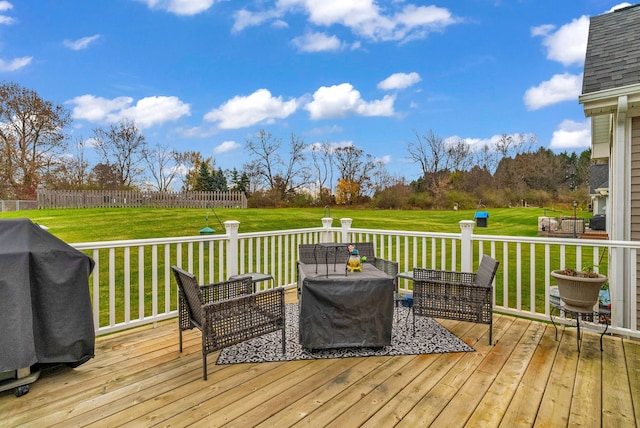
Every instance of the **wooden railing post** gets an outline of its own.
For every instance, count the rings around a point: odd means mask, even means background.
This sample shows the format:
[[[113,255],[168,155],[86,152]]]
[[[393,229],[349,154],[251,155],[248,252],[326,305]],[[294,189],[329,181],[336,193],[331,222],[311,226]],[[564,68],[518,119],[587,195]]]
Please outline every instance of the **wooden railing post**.
[[[350,218],[341,218],[341,225],[342,229],[341,234],[341,242],[346,243],[350,242],[350,232],[351,225],[353,220]]]
[[[229,235],[229,239],[227,248],[226,257],[227,278],[234,275],[238,275],[238,233],[240,222],[233,220],[228,221],[224,221],[224,225],[226,229],[226,233]]]
[[[321,219],[323,226],[324,230],[321,235],[320,240],[321,243],[327,242],[331,242],[332,238],[330,229],[332,225],[333,218],[329,217],[324,217]]]
[[[461,239],[461,267],[462,271],[467,272],[473,272],[473,250],[472,237],[475,224],[473,220],[463,220],[459,222],[461,230],[460,241]]]

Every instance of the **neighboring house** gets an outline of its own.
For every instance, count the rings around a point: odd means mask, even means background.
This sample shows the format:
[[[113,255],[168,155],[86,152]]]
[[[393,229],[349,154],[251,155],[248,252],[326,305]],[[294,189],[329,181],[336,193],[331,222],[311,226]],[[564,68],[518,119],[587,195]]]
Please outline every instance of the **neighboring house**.
[[[609,187],[609,166],[605,162],[604,164],[599,164],[591,165],[589,173],[589,178],[591,202],[592,213],[595,215],[601,214],[606,215],[606,209],[608,201]]]
[[[609,199],[606,211],[606,226],[610,240],[640,241],[640,3],[602,15],[591,18],[584,70],[583,87],[579,102],[583,104],[585,116],[591,118],[592,136],[592,157],[602,163],[607,161],[609,166],[608,189]],[[639,263],[629,260],[629,250],[611,251],[608,271],[612,294],[613,316],[620,324],[634,329],[638,327],[639,316],[638,312],[640,297],[637,278],[640,278]],[[627,313],[616,309],[616,302],[636,302],[629,307],[635,308]],[[620,303],[617,308],[624,307]]]

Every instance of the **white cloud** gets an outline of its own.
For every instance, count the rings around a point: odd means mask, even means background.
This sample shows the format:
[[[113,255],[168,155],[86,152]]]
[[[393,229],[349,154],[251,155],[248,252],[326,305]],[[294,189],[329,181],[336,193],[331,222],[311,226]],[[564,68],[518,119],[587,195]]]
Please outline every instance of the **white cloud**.
[[[329,27],[335,25],[341,25],[348,28],[356,35],[375,41],[399,40],[425,37],[429,33],[435,31],[441,31],[445,28],[460,21],[451,14],[448,9],[432,6],[417,6],[410,4],[406,5],[399,1],[385,7],[381,8],[372,0],[355,0],[350,1],[340,0],[277,0],[275,10],[259,12],[250,12],[245,9],[235,14],[234,31],[240,31],[245,28],[254,25],[259,25],[271,19],[280,18],[287,13],[303,13],[307,15],[310,23],[317,26]]]
[[[107,116],[128,106],[134,101],[129,97],[118,97],[114,99],[108,99],[88,94],[76,97],[66,102],[69,104],[75,104],[72,111],[72,115],[74,119],[83,119],[92,122],[102,122],[106,121]]]
[[[531,30],[531,36],[538,36],[545,37],[555,29],[555,25],[549,24],[545,24],[536,27],[532,27]]]
[[[383,155],[385,156],[375,158],[375,160],[380,162],[383,164],[388,164],[390,163],[392,159],[390,155]]]
[[[377,87],[384,90],[404,89],[417,83],[421,81],[421,78],[419,74],[415,72],[409,73],[395,73],[390,76],[382,81],[378,83]]]
[[[259,12],[252,12],[245,9],[242,9],[234,13],[234,24],[232,28],[232,32],[239,32],[248,27],[257,26],[276,18],[276,27],[285,27],[288,25],[279,19],[283,15],[276,10]]]
[[[583,15],[569,23],[562,26],[554,32],[555,27],[551,25],[544,25],[532,28],[531,35],[543,37],[543,44],[547,50],[547,58],[561,63],[566,66],[575,65],[582,65],[584,62],[588,38],[589,22],[589,18]]]
[[[213,150],[214,154],[220,154],[227,153],[233,151],[242,147],[242,145],[241,144],[236,142],[237,141],[226,141],[216,146]]]
[[[85,139],[83,142],[84,147],[90,148],[94,148],[98,146],[98,140],[97,140],[93,137],[92,137]]]
[[[613,11],[627,7],[632,6],[632,4],[627,2],[624,2],[614,6],[605,13],[608,13],[613,12]]]
[[[97,40],[101,37],[98,33],[96,35],[85,37],[75,40],[64,40],[64,45],[69,48],[73,50],[80,50],[85,49],[92,43]]]
[[[524,96],[524,100],[525,104],[529,110],[536,110],[557,103],[571,100],[576,101],[581,92],[582,80],[582,74],[578,75],[574,75],[569,73],[555,75],[549,80],[527,90]]]
[[[160,9],[178,15],[195,15],[203,12],[209,9],[214,4],[215,0],[137,0],[146,4],[149,8],[156,9]]]
[[[367,102],[362,99],[359,91],[355,90],[351,84],[346,83],[329,87],[320,87],[313,95],[313,100],[306,105],[305,109],[309,111],[312,119],[317,120],[322,119],[343,118],[350,115],[369,116],[392,116],[394,113],[393,104],[394,106],[395,96],[386,95],[383,99]]]
[[[494,135],[488,138],[462,138],[455,135],[445,138],[445,142],[454,143],[461,140],[468,145],[472,152],[477,152],[487,147],[492,151],[496,151],[496,144],[505,138],[504,133],[499,135]],[[507,134],[506,136],[512,139],[517,144],[521,142],[535,141],[537,139],[535,134],[523,133],[517,133],[513,134]]]
[[[107,122],[117,122],[123,119],[133,120],[141,129],[175,120],[185,115],[190,115],[190,106],[182,102],[176,97],[157,96],[142,98],[134,106],[132,97],[119,97],[112,99],[108,99],[87,94],[74,98],[66,103],[74,104],[72,115],[74,119],[82,119],[92,122],[100,123]]]
[[[190,116],[190,105],[182,102],[179,98],[172,96],[154,96],[140,99],[135,105],[125,109],[114,116],[119,118],[125,118],[133,120],[141,128],[147,128],[167,122],[175,120],[183,116]]]
[[[0,59],[0,72],[10,72],[15,71],[24,67],[31,63],[33,57],[19,57],[21,58],[16,58],[10,61],[7,61]]]
[[[0,15],[0,25],[10,25],[15,23],[17,21],[13,18],[5,15]],[[1,1],[0,2],[0,12],[5,12],[10,10],[13,9],[13,5],[10,2],[3,0]]]
[[[584,122],[576,122],[572,120],[564,120],[553,133],[549,148],[561,150],[586,149],[590,147],[591,141],[591,130],[590,121],[588,120]]]
[[[237,96],[228,101],[216,109],[210,111],[204,117],[205,121],[219,122],[218,127],[224,129],[236,129],[251,126],[262,122],[273,123],[275,119],[280,119],[288,117],[296,111],[298,106],[297,100],[291,99],[288,101],[283,101],[282,97],[273,97],[271,93],[266,89],[260,89],[248,96]]]
[[[330,36],[325,33],[311,32],[293,39],[292,44],[301,52],[311,52],[334,51],[342,49],[342,44],[337,36]]]

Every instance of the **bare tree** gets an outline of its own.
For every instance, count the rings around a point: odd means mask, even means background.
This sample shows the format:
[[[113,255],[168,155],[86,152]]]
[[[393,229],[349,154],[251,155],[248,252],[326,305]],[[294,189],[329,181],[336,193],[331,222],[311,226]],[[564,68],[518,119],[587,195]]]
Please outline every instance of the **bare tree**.
[[[77,138],[74,152],[68,166],[69,176],[69,180],[74,189],[80,189],[88,183],[89,173],[89,163],[85,157],[85,149],[87,142],[81,138]]]
[[[385,163],[381,160],[374,160],[374,168],[372,172],[372,184],[375,192],[378,192],[397,183],[391,175],[387,171]]]
[[[255,139],[247,139],[246,144],[247,150],[253,159],[244,166],[250,179],[252,178],[266,185],[269,190],[278,193],[283,200],[296,193],[302,186],[307,185],[310,177],[309,169],[305,165],[306,156],[304,152],[305,146],[303,140],[291,135],[288,157],[285,162],[280,154],[281,141],[268,132],[260,130],[257,134]]]
[[[371,155],[352,145],[336,148],[335,153],[336,166],[340,175],[340,179],[343,187],[351,189],[358,189],[349,191],[352,196],[355,199],[370,192],[372,183],[371,176],[375,168],[375,161]]]
[[[318,199],[324,203],[329,201],[323,201],[325,195],[330,196],[333,186],[333,181],[334,165],[335,161],[334,157],[334,145],[328,141],[323,143],[316,143],[311,146],[311,156],[317,178],[318,190]]]
[[[43,183],[47,189],[60,189],[77,190],[86,188],[89,183],[89,163],[85,157],[84,151],[86,143],[82,138],[78,138],[71,152],[59,157],[54,157],[51,162],[47,165],[47,169],[42,178]]]
[[[303,140],[292,133],[290,137],[290,142],[289,146],[288,159],[285,164],[285,168],[282,175],[284,182],[286,194],[295,193],[300,190],[300,188],[309,184],[311,174],[309,168],[305,165],[306,159],[305,151],[306,146]]]
[[[265,130],[260,130],[254,139],[246,139],[246,147],[249,153],[253,158],[245,167],[250,171],[250,175],[265,183],[269,189],[275,188],[275,178],[279,167],[282,163],[281,156],[277,153],[281,145],[281,141]]]
[[[64,131],[71,121],[70,114],[64,107],[42,99],[35,91],[22,87],[15,83],[1,83],[0,88],[0,171],[2,182],[7,183],[5,190],[13,197],[21,199],[33,199],[42,175],[68,146]]]
[[[135,185],[136,181],[142,174],[144,170],[141,166],[143,159],[143,154],[147,146],[145,137],[141,133],[133,121],[123,120],[116,124],[111,124],[107,129],[97,128],[94,131],[95,147],[101,157],[103,164],[110,166],[112,170],[116,172],[120,188],[129,188]]]
[[[467,169],[471,166],[472,158],[470,147],[463,140],[459,139],[449,140],[445,141],[431,130],[425,136],[415,132],[416,140],[408,144],[409,157],[414,163],[418,163],[421,167],[423,180],[426,186],[426,190],[434,195],[438,195],[445,191],[448,184],[451,172],[462,171]]]
[[[160,192],[166,192],[170,191],[172,183],[178,176],[185,161],[187,154],[178,152],[174,150],[170,150],[167,145],[158,144],[153,148],[145,148],[142,154],[143,158],[154,181],[152,185],[154,189]]]
[[[519,154],[530,153],[533,149],[537,142],[537,137],[533,134],[521,134],[523,133],[509,134],[503,133],[495,144],[495,150],[504,158],[509,158],[514,157]]]
[[[432,194],[436,194],[441,186],[442,182],[446,180],[448,175],[447,167],[448,169],[447,149],[442,138],[438,136],[430,129],[428,134],[423,136],[415,132],[416,141],[408,143],[408,150],[410,159],[415,163],[419,164],[422,171],[422,175],[426,185],[426,190],[430,191]]]
[[[473,158],[470,147],[466,142],[459,138],[453,138],[455,139],[450,139],[445,143],[447,152],[448,162],[447,168],[451,171],[455,172],[468,170],[472,166]]]
[[[498,166],[499,158],[497,153],[489,143],[485,143],[476,153],[476,163],[480,168],[493,173]]]

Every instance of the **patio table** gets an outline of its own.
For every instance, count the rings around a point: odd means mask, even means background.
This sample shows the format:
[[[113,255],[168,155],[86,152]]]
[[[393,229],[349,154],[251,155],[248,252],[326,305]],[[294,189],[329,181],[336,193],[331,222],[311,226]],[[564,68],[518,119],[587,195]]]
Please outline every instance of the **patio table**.
[[[299,263],[299,339],[303,348],[316,349],[343,347],[381,347],[390,345],[393,319],[393,306],[394,278],[370,264],[364,263],[362,272],[354,272],[344,276],[327,276],[324,272],[316,273],[316,266],[312,264]]]

